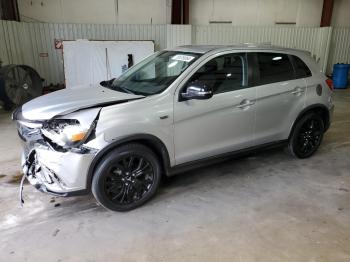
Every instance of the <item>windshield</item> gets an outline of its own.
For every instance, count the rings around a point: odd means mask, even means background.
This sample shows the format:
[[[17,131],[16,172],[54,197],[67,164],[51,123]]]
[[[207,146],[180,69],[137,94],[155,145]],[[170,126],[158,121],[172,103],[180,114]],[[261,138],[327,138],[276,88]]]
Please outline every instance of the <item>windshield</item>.
[[[186,52],[170,51],[165,51],[156,53],[147,58],[123,74],[117,79],[114,80],[111,86],[113,89],[130,93],[144,95],[151,95],[159,93],[163,91],[190,65],[201,55],[199,54]]]

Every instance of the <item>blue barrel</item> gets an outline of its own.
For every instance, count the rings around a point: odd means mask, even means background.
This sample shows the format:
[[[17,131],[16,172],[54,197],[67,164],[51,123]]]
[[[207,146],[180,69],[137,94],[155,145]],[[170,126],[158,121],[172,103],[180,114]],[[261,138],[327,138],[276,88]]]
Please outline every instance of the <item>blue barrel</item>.
[[[333,75],[332,77],[334,88],[339,89],[343,89],[347,88],[348,84],[348,77],[350,66],[350,64],[334,64],[333,69]]]

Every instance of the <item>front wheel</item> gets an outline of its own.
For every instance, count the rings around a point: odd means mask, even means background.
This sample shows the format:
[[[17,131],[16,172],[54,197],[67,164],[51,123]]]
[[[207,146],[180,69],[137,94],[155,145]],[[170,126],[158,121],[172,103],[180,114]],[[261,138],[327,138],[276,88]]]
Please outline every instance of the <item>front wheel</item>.
[[[161,179],[161,170],[159,161],[154,152],[147,147],[140,144],[127,144],[115,149],[106,155],[101,161],[97,167],[92,182],[92,192],[97,201],[106,208],[115,211],[126,211],[131,210],[143,204],[155,195]]]
[[[305,158],[309,157],[315,153],[320,145],[322,141],[324,132],[324,123],[322,119],[318,114],[314,113],[308,113],[299,120],[296,124],[292,132],[289,142],[288,148],[292,155],[299,158]]]

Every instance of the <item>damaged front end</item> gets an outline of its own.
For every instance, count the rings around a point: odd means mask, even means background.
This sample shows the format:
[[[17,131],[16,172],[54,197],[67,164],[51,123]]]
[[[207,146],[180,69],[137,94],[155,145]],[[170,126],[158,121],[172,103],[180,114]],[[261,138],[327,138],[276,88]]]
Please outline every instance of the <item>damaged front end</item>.
[[[22,193],[23,189],[23,183],[25,178],[36,188],[40,191],[58,196],[65,196],[81,194],[86,192],[87,184],[87,175],[89,167],[94,157],[103,143],[97,141],[104,141],[103,138],[96,137],[95,131],[101,108],[91,108],[71,113],[63,116],[57,116],[49,120],[33,121],[24,119],[20,109],[16,110],[13,115],[13,119],[17,121],[17,125],[18,133],[22,141],[24,149],[22,155],[22,161],[23,177],[20,189],[20,195],[21,203],[23,203]]]

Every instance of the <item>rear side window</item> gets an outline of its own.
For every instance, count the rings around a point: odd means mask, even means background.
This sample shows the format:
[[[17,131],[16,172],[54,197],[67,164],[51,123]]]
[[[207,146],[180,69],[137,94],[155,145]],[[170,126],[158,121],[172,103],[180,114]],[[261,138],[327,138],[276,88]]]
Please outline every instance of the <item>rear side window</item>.
[[[294,79],[294,72],[293,67],[289,58],[288,55],[279,53],[257,53],[258,62],[259,68],[259,74],[260,78],[259,81],[259,85],[262,85],[276,82],[280,82],[289,80]]]
[[[310,70],[307,66],[300,58],[296,56],[292,56],[294,61],[295,70],[296,76],[296,78],[301,78],[308,77],[312,75]]]

